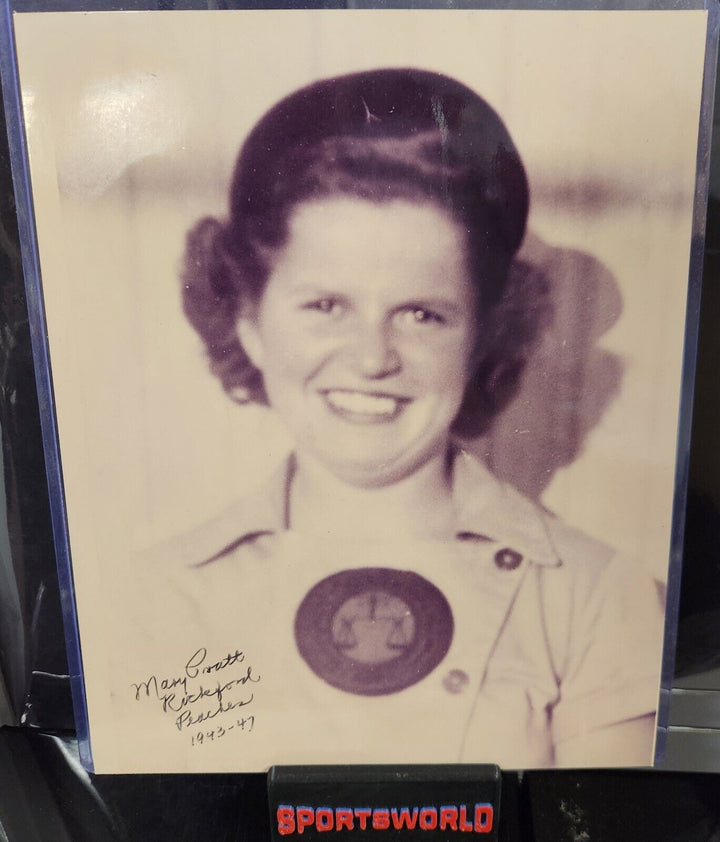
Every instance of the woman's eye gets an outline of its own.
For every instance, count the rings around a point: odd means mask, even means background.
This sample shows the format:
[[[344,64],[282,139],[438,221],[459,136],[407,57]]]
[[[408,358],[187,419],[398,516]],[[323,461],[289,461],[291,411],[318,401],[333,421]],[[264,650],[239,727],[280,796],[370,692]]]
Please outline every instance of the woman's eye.
[[[402,312],[402,320],[413,325],[418,324],[444,324],[445,320],[441,315],[431,310],[421,307],[412,307]]]
[[[341,303],[335,299],[329,298],[324,298],[309,302],[303,305],[303,309],[330,315],[335,315],[339,313],[341,309]]]

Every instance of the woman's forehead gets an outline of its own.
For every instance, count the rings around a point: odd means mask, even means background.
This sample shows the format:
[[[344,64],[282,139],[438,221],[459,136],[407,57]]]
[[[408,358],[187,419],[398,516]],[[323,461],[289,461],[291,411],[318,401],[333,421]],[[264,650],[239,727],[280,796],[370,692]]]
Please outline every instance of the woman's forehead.
[[[280,280],[286,289],[348,287],[348,291],[353,288],[404,291],[426,296],[436,294],[465,296],[467,287],[472,286],[468,269],[466,233],[448,212],[431,202],[416,203],[404,200],[376,202],[345,196],[338,196],[303,203],[296,207],[290,218],[288,236],[284,247],[277,253],[270,279]]]

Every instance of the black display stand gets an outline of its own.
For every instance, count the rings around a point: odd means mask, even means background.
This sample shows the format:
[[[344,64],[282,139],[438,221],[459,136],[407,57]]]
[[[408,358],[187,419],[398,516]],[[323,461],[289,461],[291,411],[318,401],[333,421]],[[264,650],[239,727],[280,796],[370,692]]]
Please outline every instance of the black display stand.
[[[497,840],[500,811],[500,770],[495,766],[466,764],[438,766],[315,766],[273,767],[268,774],[268,793],[273,842],[302,835],[309,840],[323,839],[326,832],[333,831],[333,838],[376,839],[389,831],[405,838],[421,837],[428,840],[444,840],[471,834],[490,840]]]

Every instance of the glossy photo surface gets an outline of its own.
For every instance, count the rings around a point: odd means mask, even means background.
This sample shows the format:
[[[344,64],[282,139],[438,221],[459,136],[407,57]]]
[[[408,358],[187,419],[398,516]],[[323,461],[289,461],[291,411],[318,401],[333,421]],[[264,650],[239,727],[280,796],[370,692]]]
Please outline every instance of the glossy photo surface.
[[[693,241],[698,132],[707,28],[706,12],[298,11],[24,14],[15,21],[70,555],[62,559],[75,587],[67,613],[90,733],[83,760],[99,772],[236,772],[297,763],[496,763],[507,768],[650,766],[654,755],[673,505],[690,256]]]

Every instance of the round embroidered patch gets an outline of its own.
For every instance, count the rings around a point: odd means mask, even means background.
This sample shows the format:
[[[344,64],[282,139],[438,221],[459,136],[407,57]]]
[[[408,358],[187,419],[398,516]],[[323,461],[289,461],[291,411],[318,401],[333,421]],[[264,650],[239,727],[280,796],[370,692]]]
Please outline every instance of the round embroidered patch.
[[[415,573],[385,568],[362,568],[339,572],[322,580],[309,591],[298,608],[295,620],[295,640],[301,656],[318,676],[334,687],[354,694],[371,696],[395,693],[416,683],[429,674],[443,659],[451,644],[455,626],[449,602],[437,587]]]

